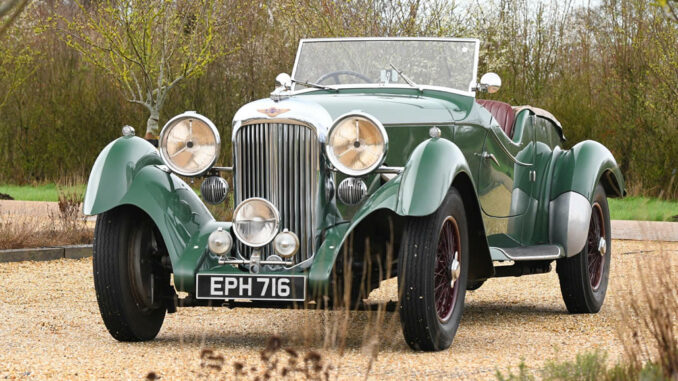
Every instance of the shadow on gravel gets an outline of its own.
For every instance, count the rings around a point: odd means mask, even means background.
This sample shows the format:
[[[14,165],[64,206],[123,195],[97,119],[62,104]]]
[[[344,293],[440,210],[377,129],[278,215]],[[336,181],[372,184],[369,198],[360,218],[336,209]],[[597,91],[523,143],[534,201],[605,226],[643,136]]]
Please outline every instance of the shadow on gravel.
[[[484,323],[490,323],[494,320],[504,322],[513,318],[518,319],[522,319],[528,316],[540,316],[569,315],[565,308],[547,308],[526,304],[520,304],[509,306],[501,304],[471,304],[465,306],[463,317],[464,322],[471,323],[481,321]]]
[[[163,332],[151,343],[141,345],[172,348],[179,344],[183,347],[192,347],[196,348],[213,347],[223,350],[228,348],[236,350],[241,349],[245,350],[264,347],[273,334],[277,335],[282,341],[294,346],[315,350],[325,349],[323,338],[327,323],[321,312],[312,312],[312,315],[300,315],[295,323],[291,322],[288,330],[274,332],[262,324],[248,325],[247,330],[262,330],[258,332],[236,332],[233,327],[221,326],[207,327],[193,335],[185,333]],[[487,327],[514,322],[517,324],[529,317],[538,317],[547,320],[556,316],[569,315],[565,309],[540,307],[526,304],[509,306],[498,304],[473,304],[466,306],[462,320],[462,327],[477,329],[478,324]],[[349,350],[360,350],[364,345],[364,333],[370,329],[370,323],[365,310],[351,313],[345,348]],[[392,333],[386,337],[381,352],[411,352],[401,336],[398,312],[386,312],[384,321],[392,323]],[[223,319],[228,320],[229,314],[225,309]],[[313,333],[304,336],[303,331]]]

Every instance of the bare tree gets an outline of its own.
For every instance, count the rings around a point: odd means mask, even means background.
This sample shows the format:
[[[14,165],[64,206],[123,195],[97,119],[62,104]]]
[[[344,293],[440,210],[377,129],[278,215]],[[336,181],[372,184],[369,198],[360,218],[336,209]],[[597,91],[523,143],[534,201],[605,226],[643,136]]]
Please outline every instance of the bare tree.
[[[129,102],[144,106],[149,112],[145,137],[149,139],[157,137],[160,114],[170,91],[181,81],[202,74],[209,63],[226,52],[223,44],[214,44],[216,17],[214,0],[181,0],[177,1],[155,0],[106,0],[85,6],[81,1],[76,2],[81,12],[70,20],[62,19],[59,27],[67,44],[81,53],[86,60],[100,68],[114,80]]]
[[[654,3],[661,7],[665,15],[674,22],[678,22],[678,0],[658,0]]]
[[[30,46],[27,42],[28,36],[32,29],[31,23],[26,23],[24,18],[19,18],[19,16],[27,5],[28,1],[14,0],[8,0],[4,1],[0,0],[0,20],[2,20],[2,24],[0,24],[0,36],[3,40],[0,44],[0,79],[0,108],[6,105],[11,97],[28,78],[32,76],[36,69],[36,59],[38,55],[37,51]],[[7,16],[4,20],[3,21],[3,16]]]
[[[20,14],[26,6],[28,4],[28,0],[0,0],[0,36],[2,36],[12,24],[14,21]]]

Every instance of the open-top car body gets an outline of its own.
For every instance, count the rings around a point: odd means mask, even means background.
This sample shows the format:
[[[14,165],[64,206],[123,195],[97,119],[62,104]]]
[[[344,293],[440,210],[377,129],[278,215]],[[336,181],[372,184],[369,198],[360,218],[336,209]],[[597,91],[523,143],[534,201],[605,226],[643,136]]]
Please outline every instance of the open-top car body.
[[[607,197],[623,196],[624,182],[612,154],[600,143],[585,140],[565,151],[563,128],[554,116],[539,108],[476,99],[477,92],[496,92],[502,83],[496,74],[488,73],[477,82],[479,40],[436,38],[302,39],[292,75],[280,74],[271,96],[245,105],[235,114],[232,127],[232,167],[216,167],[221,142],[216,127],[204,116],[190,111],[171,119],[162,130],[158,148],[135,136],[130,128],[103,150],[92,169],[84,204],[85,214],[98,214],[94,250],[94,279],[102,317],[112,335],[119,340],[146,340],[157,336],[166,311],[176,310],[176,290],[189,294],[179,305],[210,305],[218,302],[241,306],[294,303],[298,305],[357,305],[385,278],[398,276],[398,306],[406,342],[415,349],[440,350],[450,346],[462,314],[465,292],[480,287],[487,278],[544,273],[556,262],[564,301],[569,312],[598,312],[605,298],[610,264],[610,227]],[[204,178],[201,189],[204,201],[218,203],[228,199],[229,186],[221,174],[232,171],[234,208],[233,221],[216,221],[194,191],[178,175]]]

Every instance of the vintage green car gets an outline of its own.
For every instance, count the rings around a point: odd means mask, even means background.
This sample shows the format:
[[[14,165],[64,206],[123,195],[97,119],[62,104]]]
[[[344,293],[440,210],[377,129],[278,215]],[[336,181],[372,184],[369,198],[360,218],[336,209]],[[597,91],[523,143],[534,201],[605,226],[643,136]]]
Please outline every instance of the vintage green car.
[[[235,114],[232,127],[232,167],[217,167],[221,137],[211,120],[195,112],[187,112],[170,119],[161,132],[157,148],[125,126],[122,136],[105,147],[93,166],[84,203],[84,214],[97,215],[93,264],[96,293],[104,323],[113,337],[122,341],[152,340],[160,330],[166,312],[175,312],[177,306],[220,305],[239,306],[357,306],[382,279],[398,277],[398,308],[406,342],[414,349],[429,351],[449,348],[460,321],[466,291],[480,287],[487,278],[547,273],[555,261],[566,308],[573,313],[597,313],[604,301],[609,277],[611,232],[607,197],[622,197],[625,183],[612,153],[596,141],[583,141],[565,151],[563,126],[543,109],[475,98],[477,92],[497,92],[502,80],[492,72],[477,80],[479,40],[440,38],[345,38],[301,40],[292,75],[280,74],[271,96],[245,105]],[[202,198],[213,205],[228,200],[229,183],[219,174],[232,171],[234,210],[232,221],[216,221],[193,189],[180,176],[204,179],[201,188]],[[178,300],[177,290],[188,296]]]

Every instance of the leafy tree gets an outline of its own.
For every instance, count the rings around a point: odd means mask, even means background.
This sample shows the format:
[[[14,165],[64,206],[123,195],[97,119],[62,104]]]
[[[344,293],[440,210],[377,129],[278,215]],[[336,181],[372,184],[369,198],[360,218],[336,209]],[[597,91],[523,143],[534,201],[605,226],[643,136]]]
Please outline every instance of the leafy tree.
[[[218,57],[226,53],[225,44],[215,44],[216,5],[214,0],[181,0],[177,1],[161,0],[104,0],[94,3],[76,2],[81,12],[71,19],[61,18],[58,28],[63,31],[63,39],[71,47],[80,52],[84,59],[101,69],[114,80],[128,101],[145,107],[149,114],[146,131],[146,138],[156,138],[159,132],[158,123],[162,109],[171,90],[182,81],[202,74],[207,66]]]

